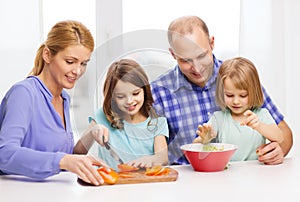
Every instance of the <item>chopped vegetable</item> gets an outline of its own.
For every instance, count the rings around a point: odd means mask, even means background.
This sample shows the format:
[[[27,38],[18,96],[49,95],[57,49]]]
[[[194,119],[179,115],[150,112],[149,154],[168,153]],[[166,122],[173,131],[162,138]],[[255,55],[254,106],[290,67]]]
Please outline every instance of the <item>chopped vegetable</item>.
[[[155,165],[157,166],[150,167],[146,169],[145,175],[150,176],[158,176],[165,175],[169,174],[170,170],[169,168],[160,166],[161,165]]]
[[[209,144],[208,145],[204,145],[202,149],[204,151],[223,151],[224,150],[224,146],[223,144],[221,148],[219,148],[217,147]]]
[[[104,181],[106,183],[111,185],[116,183],[119,177],[118,173],[116,172],[112,169],[111,169],[109,173],[104,167],[99,167],[97,170],[99,174],[100,174]]]

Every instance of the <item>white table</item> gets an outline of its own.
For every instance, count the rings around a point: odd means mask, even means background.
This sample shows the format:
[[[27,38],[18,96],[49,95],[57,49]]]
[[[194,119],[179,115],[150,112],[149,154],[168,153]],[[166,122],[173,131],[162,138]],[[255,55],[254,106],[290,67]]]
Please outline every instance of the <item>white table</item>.
[[[194,201],[203,202],[219,201],[217,202],[238,201],[245,202],[250,201],[261,202],[259,201],[285,202],[300,201],[300,190],[299,186],[300,178],[300,160],[295,158],[286,158],[283,164],[272,166],[263,165],[256,161],[239,162],[231,163],[228,169],[220,172],[213,172],[209,173],[201,172],[195,172],[191,166],[172,166],[180,173],[176,182],[164,182],[137,184],[102,186],[98,187],[90,186],[82,186],[77,182],[77,178],[73,173],[64,172],[40,182],[24,177],[18,176],[0,176],[0,202],[34,202],[45,202],[58,202],[62,201],[67,202],[86,202],[90,201],[97,202],[107,201],[126,202],[132,202],[136,201],[147,202],[190,202]]]

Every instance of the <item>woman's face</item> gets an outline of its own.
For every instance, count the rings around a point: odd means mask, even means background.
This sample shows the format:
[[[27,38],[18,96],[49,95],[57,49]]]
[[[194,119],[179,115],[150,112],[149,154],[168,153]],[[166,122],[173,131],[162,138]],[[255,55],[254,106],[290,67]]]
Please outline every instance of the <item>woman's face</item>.
[[[83,75],[86,70],[87,64],[90,59],[91,51],[87,48],[80,44],[78,45],[70,46],[63,50],[59,52],[52,58],[49,49],[45,48],[43,56],[46,64],[43,71],[45,71],[47,75],[42,77],[49,89],[56,88],[61,89],[63,88],[70,89],[74,87],[76,81]]]
[[[144,92],[143,88],[136,86],[131,83],[127,82],[123,82],[122,80],[119,80],[116,85],[114,90],[113,97],[119,109],[123,112],[126,117],[124,117],[125,121],[128,118],[132,119],[134,115],[140,115],[140,109],[142,108],[144,101]]]

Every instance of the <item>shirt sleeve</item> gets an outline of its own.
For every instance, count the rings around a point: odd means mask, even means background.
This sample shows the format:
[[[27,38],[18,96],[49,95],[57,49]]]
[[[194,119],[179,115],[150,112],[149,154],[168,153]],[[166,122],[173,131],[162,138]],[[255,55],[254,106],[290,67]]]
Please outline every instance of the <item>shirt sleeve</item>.
[[[156,112],[159,116],[164,116],[164,113],[163,98],[166,98],[168,95],[168,91],[167,93],[166,88],[159,87],[156,83],[151,83],[151,88],[152,96],[154,101],[153,106]]]
[[[260,121],[267,124],[276,124],[275,120],[273,118],[267,109],[263,108],[261,108],[259,109],[255,112],[259,118]]]
[[[262,108],[266,108],[269,112],[277,124],[281,122],[284,118],[284,117],[280,112],[273,102],[272,102],[271,98],[266,91],[264,87],[261,89],[263,90],[264,98],[264,103],[262,107]]]
[[[60,172],[59,165],[60,160],[66,154],[61,152],[54,152],[38,151],[33,148],[30,148],[31,145],[23,145],[23,141],[30,130],[30,122],[32,117],[32,113],[34,109],[33,98],[29,89],[28,89],[23,86],[14,86],[7,94],[4,98],[1,104],[1,114],[0,121],[1,125],[0,138],[0,170],[5,173],[10,174],[17,174],[35,178],[38,178],[42,179]]]
[[[160,117],[156,120],[158,120],[158,129],[156,133],[156,135],[163,135],[168,138],[169,137],[169,133],[167,121],[165,117]]]
[[[217,111],[216,113],[215,111],[209,120],[208,123],[209,124],[213,127],[214,131],[218,133],[219,130],[221,126],[221,122],[223,119],[223,112],[221,111]]]
[[[217,111],[215,112],[214,112],[210,119],[209,118],[208,124],[210,124],[215,132],[216,132],[217,136],[212,142],[220,142],[220,139],[219,134],[223,124],[225,115],[226,112],[221,111]]]

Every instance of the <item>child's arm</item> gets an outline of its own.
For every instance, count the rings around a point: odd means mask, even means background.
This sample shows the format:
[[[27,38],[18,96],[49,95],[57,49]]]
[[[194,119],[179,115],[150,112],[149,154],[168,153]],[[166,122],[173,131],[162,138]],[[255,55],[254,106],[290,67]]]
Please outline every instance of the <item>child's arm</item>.
[[[260,122],[257,115],[250,110],[248,110],[243,114],[248,117],[242,122],[241,121],[241,125],[246,125],[252,128],[257,131],[261,134],[266,138],[271,141],[275,141],[279,143],[281,143],[283,140],[283,134],[279,127],[275,124],[266,124],[262,122]]]
[[[215,132],[210,124],[205,123],[202,125],[198,125],[198,131],[197,129],[196,134],[199,136],[193,140],[193,143],[199,143],[206,144],[208,143],[217,136],[217,133]]]
[[[164,135],[159,135],[155,137],[154,144],[154,150],[155,154],[153,155],[154,161],[155,164],[166,165],[168,164],[168,148],[166,138]]]
[[[104,136],[104,141],[108,141],[108,130],[105,126],[98,124],[93,120],[92,120],[90,124],[82,136],[78,141],[74,148],[74,149],[73,153],[80,154],[87,154],[87,153],[91,147],[95,140],[97,142],[102,146],[104,146],[102,137],[103,138]]]
[[[129,162],[126,162],[126,164],[137,167],[151,167],[155,165],[167,165],[168,163],[168,149],[167,145],[166,138],[164,135],[157,135],[154,140],[154,154],[152,155],[144,156],[140,158],[133,160]]]

